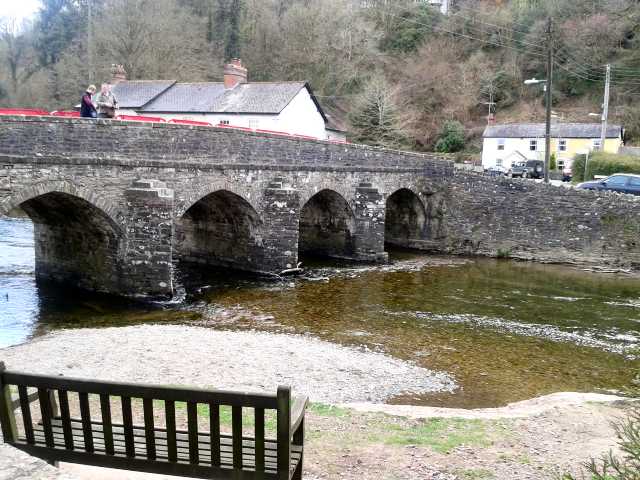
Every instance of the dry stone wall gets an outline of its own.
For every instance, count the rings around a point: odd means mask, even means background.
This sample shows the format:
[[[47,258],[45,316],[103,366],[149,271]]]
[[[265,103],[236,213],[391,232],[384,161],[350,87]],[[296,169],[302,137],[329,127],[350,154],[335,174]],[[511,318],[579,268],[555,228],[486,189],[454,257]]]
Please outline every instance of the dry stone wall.
[[[447,230],[444,251],[460,254],[473,254],[510,257],[543,261],[603,265],[640,269],[640,197],[608,192],[596,192],[543,184],[529,180],[498,178],[458,171],[450,183],[444,216]]]

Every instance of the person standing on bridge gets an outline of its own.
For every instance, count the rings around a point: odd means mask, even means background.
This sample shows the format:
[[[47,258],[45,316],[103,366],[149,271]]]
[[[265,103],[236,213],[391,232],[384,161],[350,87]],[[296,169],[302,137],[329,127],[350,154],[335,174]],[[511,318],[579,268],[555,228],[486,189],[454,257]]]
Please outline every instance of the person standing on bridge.
[[[90,85],[82,97],[81,102],[80,116],[84,118],[97,118],[97,113],[96,108],[93,102],[92,97],[96,90],[96,88],[94,85]]]
[[[106,84],[102,84],[101,91],[98,95],[95,100],[98,107],[98,118],[114,118],[117,105],[117,100],[114,95],[111,91],[111,85],[104,83]]]

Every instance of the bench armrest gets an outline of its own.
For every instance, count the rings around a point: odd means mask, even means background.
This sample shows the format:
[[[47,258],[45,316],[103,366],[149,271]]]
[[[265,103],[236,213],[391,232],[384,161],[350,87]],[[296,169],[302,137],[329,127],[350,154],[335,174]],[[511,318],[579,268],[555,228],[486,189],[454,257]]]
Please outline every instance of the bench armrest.
[[[291,425],[290,434],[293,435],[297,430],[302,422],[308,402],[308,397],[296,397],[291,408]]]

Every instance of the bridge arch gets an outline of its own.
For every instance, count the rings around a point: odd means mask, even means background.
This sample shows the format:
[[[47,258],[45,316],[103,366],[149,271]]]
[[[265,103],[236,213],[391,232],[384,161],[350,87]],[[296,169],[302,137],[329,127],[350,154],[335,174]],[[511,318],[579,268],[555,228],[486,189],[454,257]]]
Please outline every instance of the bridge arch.
[[[322,189],[310,197],[302,206],[299,219],[299,255],[313,255],[329,257],[352,257],[355,249],[354,237],[356,225],[354,212],[344,196],[334,190],[328,189]]]
[[[55,182],[38,184],[18,192],[0,206],[0,213],[7,213],[13,208],[18,206],[23,209],[32,221],[34,226],[35,261],[36,275],[39,279],[50,279],[89,290],[109,292],[116,292],[120,290],[122,262],[124,256],[125,234],[118,221],[117,210],[104,198],[67,182]]]
[[[263,236],[263,222],[256,208],[244,197],[234,192],[224,189],[217,189],[204,195],[189,205],[175,223],[175,249],[178,258],[184,261],[251,271],[259,271],[264,257]]]
[[[409,247],[416,246],[415,242],[427,239],[429,227],[427,207],[418,194],[410,188],[400,188],[387,197],[385,208],[385,243],[389,245],[403,247]]]
[[[28,186],[16,191],[6,199],[0,203],[0,215],[5,215],[13,209],[30,200],[51,193],[67,194],[83,200],[97,209],[107,216],[115,229],[121,234],[123,233],[121,222],[122,213],[118,207],[112,202],[103,196],[96,193],[94,188],[82,187],[67,181],[52,181],[50,182],[41,182]]]

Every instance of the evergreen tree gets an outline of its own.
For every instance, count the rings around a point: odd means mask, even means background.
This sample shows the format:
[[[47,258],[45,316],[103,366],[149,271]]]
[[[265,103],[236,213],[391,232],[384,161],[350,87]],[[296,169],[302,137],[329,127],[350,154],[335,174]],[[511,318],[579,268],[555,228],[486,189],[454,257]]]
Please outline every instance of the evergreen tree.
[[[356,142],[377,146],[393,148],[398,148],[406,144],[406,136],[401,125],[401,118],[394,100],[392,90],[382,76],[375,76],[368,84],[354,107],[350,116],[350,122],[354,131],[354,138]]]

